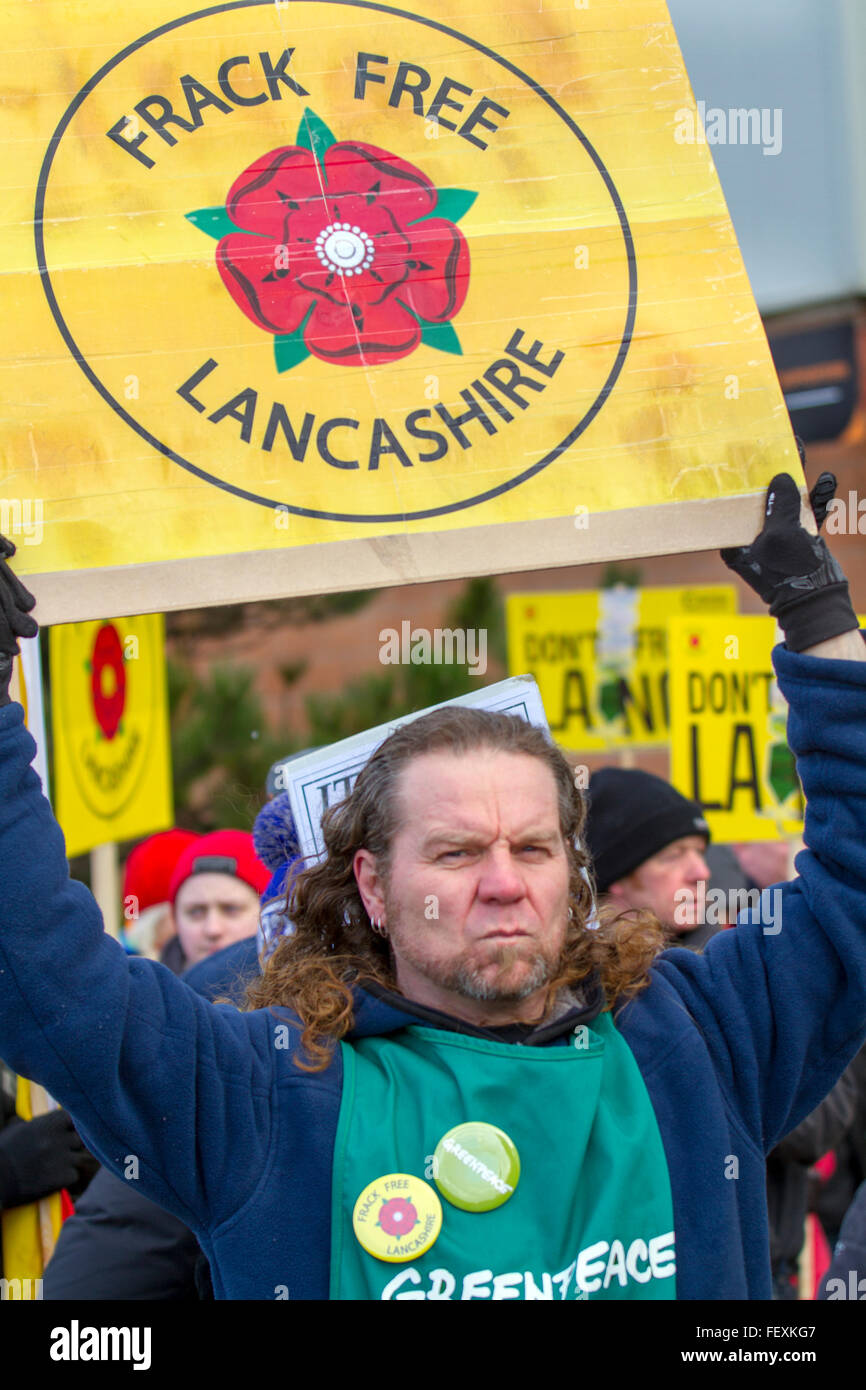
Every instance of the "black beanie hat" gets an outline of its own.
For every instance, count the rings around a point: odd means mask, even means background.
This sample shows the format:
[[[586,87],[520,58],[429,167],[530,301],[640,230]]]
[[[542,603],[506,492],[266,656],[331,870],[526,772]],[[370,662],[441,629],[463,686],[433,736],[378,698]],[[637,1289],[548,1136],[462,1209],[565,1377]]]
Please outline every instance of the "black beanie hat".
[[[677,839],[698,834],[709,840],[709,827],[699,804],[686,798],[666,781],[652,774],[636,769],[603,768],[591,776],[588,788],[589,809],[584,835],[592,860],[598,892],[606,892],[610,885],[627,876],[647,860]]]

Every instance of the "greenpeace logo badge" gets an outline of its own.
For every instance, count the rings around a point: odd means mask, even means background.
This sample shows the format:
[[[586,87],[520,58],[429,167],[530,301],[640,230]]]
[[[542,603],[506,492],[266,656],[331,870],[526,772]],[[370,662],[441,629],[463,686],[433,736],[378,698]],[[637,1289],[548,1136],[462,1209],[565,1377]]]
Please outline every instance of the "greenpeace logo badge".
[[[148,1327],[81,1327],[78,1320],[73,1319],[68,1327],[62,1326],[55,1327],[51,1333],[50,1358],[56,1361],[118,1361],[133,1362],[133,1370],[148,1370],[151,1365],[151,1344],[152,1330]]]

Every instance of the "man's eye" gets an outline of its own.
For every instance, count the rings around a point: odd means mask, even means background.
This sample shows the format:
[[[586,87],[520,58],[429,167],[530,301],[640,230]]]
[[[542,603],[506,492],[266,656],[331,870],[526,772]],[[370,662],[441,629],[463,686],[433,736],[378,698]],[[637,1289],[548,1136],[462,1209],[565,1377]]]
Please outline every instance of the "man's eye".
[[[440,860],[447,859],[454,859],[454,858],[466,855],[468,851],[464,849],[453,849],[442,853],[438,856]]]

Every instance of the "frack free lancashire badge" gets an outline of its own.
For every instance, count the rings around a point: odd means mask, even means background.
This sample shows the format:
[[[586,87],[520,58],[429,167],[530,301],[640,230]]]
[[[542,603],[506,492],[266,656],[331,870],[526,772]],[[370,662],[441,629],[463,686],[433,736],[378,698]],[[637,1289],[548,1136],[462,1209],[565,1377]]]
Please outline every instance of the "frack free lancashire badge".
[[[375,1258],[388,1262],[403,1262],[419,1257],[428,1251],[438,1238],[442,1224],[442,1207],[435,1190],[422,1180],[406,1173],[389,1173],[371,1182],[359,1195],[353,1211],[353,1227],[355,1235],[362,1247]]]

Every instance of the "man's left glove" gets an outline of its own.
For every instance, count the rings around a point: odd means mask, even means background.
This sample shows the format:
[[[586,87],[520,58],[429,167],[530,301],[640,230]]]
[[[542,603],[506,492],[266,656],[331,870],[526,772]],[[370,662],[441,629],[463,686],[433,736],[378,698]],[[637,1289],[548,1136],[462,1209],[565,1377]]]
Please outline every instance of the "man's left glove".
[[[766,493],[764,526],[751,545],[721,550],[721,557],[768,605],[783,631],[788,649],[797,652],[859,627],[845,576],[820,535],[811,535],[800,523],[800,493],[791,475],[780,473],[773,478]],[[835,492],[836,480],[831,473],[822,474],[809,496],[819,529]]]
[[[16,546],[0,534],[0,706],[10,703],[8,692],[12,674],[14,656],[19,654],[18,638],[33,637],[38,631],[38,624],[29,614],[37,602],[6,563],[16,552]]]

